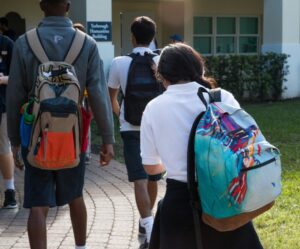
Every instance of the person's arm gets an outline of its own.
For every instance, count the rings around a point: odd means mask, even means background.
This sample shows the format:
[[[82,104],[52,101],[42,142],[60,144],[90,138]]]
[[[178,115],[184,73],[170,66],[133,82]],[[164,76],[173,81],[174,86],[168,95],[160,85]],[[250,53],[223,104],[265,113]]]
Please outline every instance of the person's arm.
[[[94,118],[98,126],[99,131],[102,138],[102,145],[100,149],[100,162],[101,166],[109,165],[110,160],[114,157],[113,145],[111,145],[115,142],[114,135],[114,126],[113,121],[112,110],[107,87],[106,81],[104,75],[103,67],[103,63],[99,56],[98,50],[96,44],[94,44],[89,60],[87,76],[86,89],[87,87],[89,101],[94,115]]]
[[[121,61],[121,57],[116,57],[112,62],[110,66],[109,74],[108,79],[108,83],[110,98],[112,106],[113,111],[118,117],[120,114],[120,106],[118,100],[118,95],[120,90],[121,84],[119,67],[118,65]]]
[[[119,116],[120,114],[120,106],[118,101],[118,97],[119,89],[110,88],[109,86],[109,93],[112,106],[113,112],[117,115],[115,116]]]

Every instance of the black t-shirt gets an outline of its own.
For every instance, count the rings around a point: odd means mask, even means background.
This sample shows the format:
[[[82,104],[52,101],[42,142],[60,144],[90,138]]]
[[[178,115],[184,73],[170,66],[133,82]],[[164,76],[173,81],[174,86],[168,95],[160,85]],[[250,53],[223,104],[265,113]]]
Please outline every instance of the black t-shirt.
[[[15,32],[13,30],[9,29],[5,31],[4,30],[3,35],[8,37],[9,38],[13,41],[15,41],[17,37]]]
[[[1,35],[0,36],[0,73],[2,73],[5,75],[9,75],[9,71],[12,55],[13,45],[13,41],[9,38],[5,36]],[[6,89],[6,85],[0,85],[0,113],[5,112],[5,101]]]

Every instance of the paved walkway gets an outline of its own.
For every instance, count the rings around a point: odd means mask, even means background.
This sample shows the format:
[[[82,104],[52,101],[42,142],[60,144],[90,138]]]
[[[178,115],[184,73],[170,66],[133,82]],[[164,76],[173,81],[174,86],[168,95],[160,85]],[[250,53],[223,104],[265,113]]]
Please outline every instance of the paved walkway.
[[[88,214],[87,245],[89,249],[137,249],[139,245],[137,233],[139,215],[135,203],[133,192],[133,185],[127,181],[126,169],[124,165],[114,161],[107,167],[103,168],[98,167],[98,156],[93,155],[91,163],[87,168],[86,172],[84,193]],[[29,249],[29,244],[26,228],[26,224],[28,215],[28,210],[19,207],[19,209],[9,210],[0,209],[0,249],[9,249],[16,248]],[[50,209],[47,222],[48,226],[48,249],[74,249],[74,244],[73,233],[69,216],[68,206]],[[23,189],[23,173],[17,170],[15,176],[18,203],[22,203]],[[164,195],[165,182],[160,181],[159,186],[159,198]],[[0,179],[0,203],[3,204],[3,183]]]

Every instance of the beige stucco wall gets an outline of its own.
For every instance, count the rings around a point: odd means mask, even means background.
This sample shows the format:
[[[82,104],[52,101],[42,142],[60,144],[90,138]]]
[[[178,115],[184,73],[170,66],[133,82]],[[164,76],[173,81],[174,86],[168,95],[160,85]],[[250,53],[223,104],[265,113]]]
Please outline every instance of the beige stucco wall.
[[[168,37],[171,34],[176,32],[184,35],[186,42],[192,44],[192,38],[193,16],[196,15],[254,15],[262,17],[263,13],[263,0],[177,0],[158,0],[146,1],[112,0],[112,37],[116,55],[120,54],[121,35],[120,12],[135,12],[139,13],[143,12],[148,13],[153,13],[157,26],[157,34],[158,42],[160,47],[165,45],[169,42]],[[12,10],[19,13],[26,21],[26,29],[34,27],[42,17],[42,13],[39,8],[38,1],[36,0],[22,0],[22,4],[20,4],[20,0],[12,0],[8,1],[4,1],[0,9],[0,16],[4,15],[8,12]],[[70,16],[73,20],[82,22],[86,17],[86,8],[81,8],[86,1],[78,0],[73,0],[73,4],[74,13],[72,13],[72,5]],[[168,4],[172,4],[177,2],[181,3],[185,16],[180,16],[180,13],[173,13],[168,11]],[[182,21],[182,25],[178,23]]]
[[[71,6],[69,16],[73,21],[75,24],[75,22],[79,22],[85,25],[87,12],[86,11],[86,0],[72,0],[71,2]]]
[[[112,39],[115,46],[115,55],[120,55],[121,53],[121,21],[120,13],[123,12],[135,12],[139,13],[142,12],[146,12],[144,13],[150,12],[155,14],[157,11],[157,3],[153,2],[146,2],[148,3],[140,2],[134,2],[130,3],[129,1],[119,0],[121,1],[113,1],[112,4]],[[129,26],[128,29],[128,33],[130,29],[130,27]],[[155,21],[158,22],[158,21],[155,17]]]
[[[26,24],[26,29],[29,29],[36,26],[41,18],[43,17],[43,15],[39,7],[39,2],[36,0],[21,0],[23,1],[17,0],[3,0],[5,1],[1,1],[0,16],[3,16],[12,11],[16,12],[23,18],[25,18]]]
[[[121,27],[120,12],[124,13],[129,12],[140,14],[146,13],[151,13],[153,18],[157,25],[157,36],[158,46],[161,47],[169,43],[170,42],[169,37],[172,34],[177,32],[183,34],[184,32],[184,18],[183,13],[184,0],[176,0],[144,1],[135,1],[113,0],[112,4],[113,14],[112,18],[113,30],[113,40],[115,47],[115,54],[120,56],[121,32]],[[127,27],[124,29],[130,32],[130,24],[126,23]],[[130,43],[130,40],[126,41]]]
[[[193,16],[253,16],[258,16],[260,21],[260,30],[261,36],[263,33],[263,22],[264,4],[264,0],[250,0],[252,1],[246,0],[192,0],[191,8],[189,8],[192,13],[193,14],[185,16],[190,20],[186,21],[185,27],[186,41],[192,45],[193,25]]]
[[[237,15],[241,14],[248,15],[262,15],[263,13],[263,0],[254,0],[248,1],[250,0],[194,0],[193,5],[194,3],[194,14],[225,15]]]
[[[7,13],[12,11],[18,13],[21,17],[25,19],[26,30],[30,29],[36,26],[43,17],[43,13],[40,9],[38,0],[3,0],[2,2],[1,0],[0,16],[5,16]],[[75,22],[80,22],[84,23],[86,18],[86,7],[85,0],[72,0],[70,16]]]

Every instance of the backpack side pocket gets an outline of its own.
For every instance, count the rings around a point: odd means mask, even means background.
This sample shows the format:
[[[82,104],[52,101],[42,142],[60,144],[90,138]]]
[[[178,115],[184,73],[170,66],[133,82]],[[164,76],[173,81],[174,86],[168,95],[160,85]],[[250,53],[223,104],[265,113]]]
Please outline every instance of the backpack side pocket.
[[[28,148],[30,141],[32,130],[33,125],[34,121],[34,116],[32,113],[33,102],[29,102],[25,104],[24,105],[21,110],[20,130],[21,143],[22,147]]]

